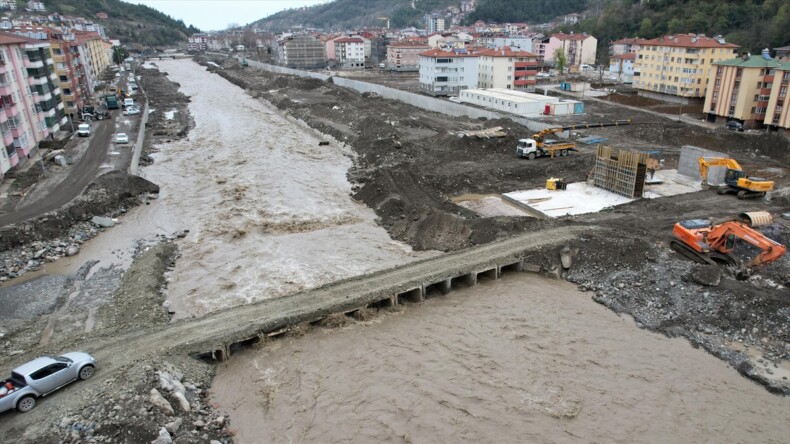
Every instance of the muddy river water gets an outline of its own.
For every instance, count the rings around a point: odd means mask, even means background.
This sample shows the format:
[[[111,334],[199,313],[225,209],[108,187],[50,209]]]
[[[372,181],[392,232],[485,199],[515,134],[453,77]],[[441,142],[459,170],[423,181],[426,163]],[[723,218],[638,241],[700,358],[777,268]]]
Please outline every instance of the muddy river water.
[[[212,400],[230,415],[238,443],[281,442],[395,442],[400,443],[477,442],[499,443],[632,442],[764,442],[787,443],[790,436],[790,402],[746,379],[722,361],[680,339],[671,339],[636,328],[631,319],[617,316],[565,282],[523,274],[464,289],[339,329],[319,329],[304,336],[280,339],[237,355],[220,367],[212,388]]]

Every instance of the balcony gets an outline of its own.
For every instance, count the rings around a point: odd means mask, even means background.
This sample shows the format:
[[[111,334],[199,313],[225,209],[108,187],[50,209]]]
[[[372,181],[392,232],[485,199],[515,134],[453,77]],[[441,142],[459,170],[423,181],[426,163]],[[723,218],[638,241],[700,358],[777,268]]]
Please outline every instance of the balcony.
[[[13,94],[12,88],[10,83],[0,83],[0,96],[9,96]]]
[[[6,146],[13,145],[14,142],[14,138],[10,130],[7,132],[2,133],[2,138],[3,142]]]
[[[45,63],[41,60],[31,60],[26,58],[25,60],[24,58],[24,64],[26,68],[31,69],[43,68]]]
[[[20,113],[18,106],[15,104],[12,105],[7,105],[4,107],[5,111],[5,115],[10,119],[17,117]]]
[[[764,96],[770,96],[771,92],[771,88],[761,88],[759,91],[759,95]]]
[[[43,85],[47,84],[48,80],[46,76],[40,75],[38,76],[32,76],[28,77],[28,85],[33,86],[39,85]]]
[[[16,151],[15,146],[14,148],[12,144],[6,144],[6,150],[8,157],[9,163],[12,168],[19,164],[19,158]]]
[[[767,75],[763,77],[763,82],[770,83],[768,84],[773,83],[775,76],[773,75]]]
[[[13,138],[18,139],[23,136],[24,136],[25,132],[23,127],[19,126],[18,127],[14,127],[11,129],[11,133],[13,137]]]
[[[530,71],[524,70],[516,70],[514,74],[515,77],[520,78],[520,77],[533,76],[533,77],[537,74],[537,70],[528,70]]]

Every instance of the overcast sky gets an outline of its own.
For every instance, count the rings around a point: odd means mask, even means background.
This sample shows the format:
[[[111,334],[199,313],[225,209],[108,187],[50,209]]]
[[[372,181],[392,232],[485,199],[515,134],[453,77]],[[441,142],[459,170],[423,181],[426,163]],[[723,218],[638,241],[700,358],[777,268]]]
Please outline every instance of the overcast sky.
[[[204,31],[226,29],[230,23],[244,25],[286,9],[325,3],[330,0],[122,0],[129,3],[144,4],[160,11],[174,18],[183,20],[186,25],[193,25]]]

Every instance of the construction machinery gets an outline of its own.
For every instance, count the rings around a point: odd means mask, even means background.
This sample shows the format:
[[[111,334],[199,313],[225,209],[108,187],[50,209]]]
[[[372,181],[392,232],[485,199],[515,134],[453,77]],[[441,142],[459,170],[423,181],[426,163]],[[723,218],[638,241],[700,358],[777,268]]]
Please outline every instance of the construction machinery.
[[[555,191],[559,190],[563,190],[563,191],[567,189],[567,182],[562,178],[552,178],[547,179],[546,184],[546,189]]]
[[[565,156],[572,151],[576,151],[576,144],[572,141],[567,141],[547,140],[546,137],[550,135],[567,131],[573,130],[604,127],[630,125],[632,124],[631,120],[620,120],[613,122],[591,123],[583,123],[560,127],[547,128],[537,133],[533,134],[531,138],[519,139],[517,147],[517,155],[531,160],[540,157],[548,156],[552,158],[556,155],[559,156]]]
[[[722,166],[727,168],[724,180],[725,184],[721,186],[717,189],[718,194],[736,193],[739,199],[763,197],[769,191],[774,190],[774,182],[764,178],[752,177],[747,176],[737,161],[730,158],[709,158],[701,157],[698,159],[700,172],[703,187],[709,187],[708,178],[709,167]]]
[[[680,221],[674,225],[673,232],[674,239],[669,243],[673,250],[698,263],[707,264],[719,264],[736,267],[736,278],[748,277],[752,268],[766,265],[782,257],[786,251],[786,246],[768,238],[745,222],[734,220],[727,221],[720,224],[714,224],[710,221],[699,219]],[[755,257],[748,263],[743,265],[739,259],[732,254],[739,239],[760,249],[761,253]]]

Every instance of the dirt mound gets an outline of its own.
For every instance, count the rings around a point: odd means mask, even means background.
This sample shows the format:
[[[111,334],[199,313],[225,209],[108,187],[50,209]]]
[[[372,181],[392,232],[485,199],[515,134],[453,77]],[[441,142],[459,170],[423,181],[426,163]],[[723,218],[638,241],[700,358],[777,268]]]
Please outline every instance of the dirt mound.
[[[56,211],[20,224],[6,226],[0,229],[0,252],[25,244],[48,239],[59,236],[75,223],[88,220],[94,216],[115,215],[126,208],[141,204],[149,193],[158,193],[160,187],[142,178],[118,171],[113,171],[99,177],[87,187],[83,194],[66,206]]]

